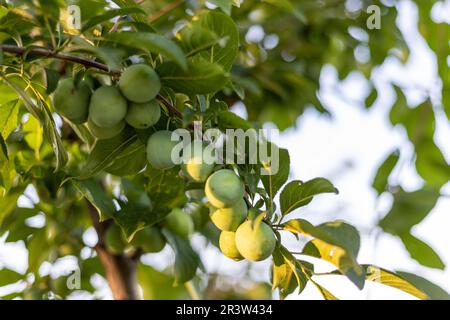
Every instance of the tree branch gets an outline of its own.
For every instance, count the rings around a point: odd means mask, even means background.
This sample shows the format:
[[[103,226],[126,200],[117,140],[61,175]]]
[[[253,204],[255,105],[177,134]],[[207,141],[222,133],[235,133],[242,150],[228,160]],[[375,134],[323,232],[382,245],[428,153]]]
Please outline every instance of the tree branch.
[[[175,9],[182,4],[186,0],[177,0],[173,2],[168,4],[159,11],[149,17],[149,21],[152,22],[156,21],[157,20],[169,12]]]
[[[124,254],[116,255],[109,252],[106,247],[104,241],[105,232],[109,226],[110,221],[102,222],[99,221],[97,210],[94,208],[90,202],[86,201],[93,224],[95,230],[98,236],[98,244],[94,247],[105,270],[107,280],[115,300],[137,300],[136,279],[136,268],[138,261],[135,259]]]
[[[30,48],[14,46],[14,45],[1,44],[0,47],[1,51],[18,55],[25,55],[33,57],[37,56],[58,59],[68,61],[75,63],[81,64],[87,67],[95,68],[109,73],[117,76],[121,74],[121,71],[116,69],[111,69],[106,65],[98,62],[92,59],[84,58],[56,52],[52,50],[41,48]]]
[[[92,59],[75,56],[62,53],[55,52],[55,51],[43,48],[33,48],[19,47],[14,45],[0,44],[0,53],[1,51],[17,55],[25,55],[33,57],[37,56],[42,57],[52,58],[75,63],[80,64],[88,68],[93,68],[104,71],[116,77],[120,76],[122,71],[118,69],[111,69],[105,64],[100,63]],[[162,95],[158,94],[157,98],[168,110],[169,116],[178,118],[182,118],[182,113],[165,98]]]

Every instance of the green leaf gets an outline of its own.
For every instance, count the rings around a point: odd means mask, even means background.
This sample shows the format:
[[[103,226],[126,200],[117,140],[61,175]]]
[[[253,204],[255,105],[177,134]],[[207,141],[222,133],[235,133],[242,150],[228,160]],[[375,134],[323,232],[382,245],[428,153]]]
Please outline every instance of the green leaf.
[[[162,217],[164,217],[174,208],[182,206],[188,201],[184,191],[185,187],[185,183],[183,179],[176,168],[168,170],[160,170],[152,168],[149,166],[144,174],[148,177],[147,192],[152,202],[154,212]]]
[[[7,161],[8,159],[9,161],[8,149],[5,141],[2,135],[0,133],[0,144],[1,150],[3,154]],[[4,161],[1,158],[0,156],[0,160]],[[1,157],[1,153],[0,155]]]
[[[138,139],[136,133],[131,129],[127,127],[117,136],[113,138],[105,140],[97,140],[91,151],[86,163],[77,179],[86,179],[100,172],[112,164],[116,159],[124,154],[129,154],[129,147],[135,144],[135,141]]]
[[[36,274],[38,271],[41,264],[48,258],[49,250],[50,250],[45,231],[45,229],[38,229],[33,235],[31,239],[27,244],[28,254],[28,271]]]
[[[50,94],[56,90],[60,76],[60,74],[55,70],[47,68],[44,69],[45,73],[46,93],[49,94]]]
[[[185,52],[186,52],[186,56],[190,57],[195,55],[201,51],[211,49],[211,47],[218,43],[219,40],[214,32],[198,25],[187,24],[184,28],[179,31],[180,44]]]
[[[101,186],[101,182],[94,179],[81,180],[69,179],[74,186],[97,210],[99,214],[99,220],[103,221],[113,217],[116,211],[112,198],[108,196]]]
[[[66,120],[77,135],[83,142],[90,146],[91,145],[95,142],[95,138],[90,131],[86,125],[78,125]]]
[[[130,8],[113,9],[109,10],[105,13],[100,15],[95,16],[90,19],[83,25],[82,30],[81,32],[85,32],[87,30],[113,18],[117,16],[120,16],[132,14],[141,14],[146,15],[145,11],[140,8],[136,7],[128,7]]]
[[[446,160],[441,150],[436,145],[433,140],[433,136],[428,139],[425,139],[415,144],[416,152],[416,159],[415,163],[418,174],[430,185],[434,185],[437,189],[447,183],[450,179],[450,164]]]
[[[174,251],[175,255],[175,259],[174,270],[175,280],[174,285],[182,284],[192,279],[195,275],[197,270],[201,265],[200,257],[198,255],[192,248],[188,240],[182,238],[178,236],[173,234],[164,228],[162,231],[168,242]]]
[[[351,255],[355,257],[358,255],[360,244],[360,237],[356,228],[340,220],[332,221],[315,226],[303,219],[295,219],[289,221],[283,225],[284,229],[291,232],[316,238],[326,242],[332,245],[340,247],[348,251]]]
[[[270,4],[282,10],[293,14],[300,22],[305,23],[307,22],[307,20],[303,13],[295,8],[295,7],[290,0],[264,0],[262,1]]]
[[[399,159],[399,151],[397,150],[390,154],[380,166],[372,183],[372,187],[376,190],[378,194],[382,193],[387,189],[389,176],[396,165]]]
[[[73,53],[90,54],[102,61],[111,69],[119,69],[122,67],[121,63],[126,53],[122,48],[113,48],[101,46],[101,47],[93,45],[89,42],[83,39],[79,38],[74,38],[73,45],[68,48],[67,52]]]
[[[280,198],[280,203],[282,215],[286,215],[296,209],[300,207],[304,206],[308,204],[312,201],[313,197],[319,194],[326,193],[338,193],[338,190],[334,187],[332,183],[327,180],[323,178],[318,178],[311,180],[304,183],[300,181],[293,181],[286,185],[286,186],[281,193]]]
[[[308,279],[302,268],[302,264],[285,248],[281,246],[277,246],[273,254],[272,281],[272,288],[274,291],[277,287],[279,290],[281,300],[285,298],[290,294],[294,292],[298,287],[299,291],[299,295],[303,291],[306,286]]]
[[[56,156],[56,166],[55,171],[62,169],[66,164],[68,160],[68,155],[64,147],[60,137],[50,109],[47,103],[39,93],[31,84],[25,86],[31,91],[31,96],[35,97],[38,104],[38,106],[33,100],[28,93],[23,90],[20,85],[4,77],[3,80],[12,88],[13,88],[23,101],[26,108],[44,127],[44,132],[50,141],[53,150]],[[18,78],[14,78],[15,81],[23,85],[25,85],[23,79]]]
[[[338,267],[340,271],[344,274],[360,289],[364,287],[364,273],[362,267],[355,261],[358,254],[360,245],[360,237],[358,231],[353,226],[341,221],[328,222],[317,226],[314,226],[307,221],[302,219],[289,220],[284,226],[284,229],[295,233],[313,237],[314,239],[307,243],[303,250],[303,254],[323,259],[332,263]]]
[[[189,95],[214,93],[222,89],[226,85],[227,77],[222,66],[208,61],[204,59],[195,57],[188,60],[187,70],[185,71],[181,69],[175,64],[170,62],[160,65],[157,70],[164,84],[169,87],[175,90]]]
[[[417,261],[424,266],[437,269],[444,270],[446,266],[437,253],[426,243],[410,234],[401,234],[400,237],[407,250],[410,254],[413,259]]]
[[[287,180],[289,176],[290,166],[290,159],[288,150],[280,148],[276,148],[279,153],[278,164],[271,165],[267,166],[264,166],[267,171],[268,175],[261,175],[261,179],[264,187],[271,199],[273,200],[280,189],[284,185]],[[278,166],[278,172],[271,174],[272,167]]]
[[[16,282],[23,279],[24,277],[25,276],[12,270],[8,269],[4,268],[6,269],[0,270],[0,287],[15,283]]]
[[[147,161],[145,146],[138,138],[131,144],[114,160],[112,164],[105,168],[105,171],[111,174],[118,176],[122,176],[133,175],[137,174],[145,168]]]
[[[162,220],[166,215],[163,213],[157,211],[153,212],[152,210],[151,203],[148,197],[144,197],[138,201],[130,201],[126,203],[121,203],[122,207],[114,216],[115,221],[119,224],[126,236],[128,241],[130,242],[138,231],[147,226],[152,225]]]
[[[232,14],[231,13],[232,4],[233,4],[231,0],[208,0],[208,2],[215,5],[221,9],[222,11],[228,15]]]
[[[338,267],[340,271],[344,274],[361,290],[364,286],[365,281],[364,278],[364,273],[362,268],[357,262],[355,256],[351,255],[350,252],[340,247],[332,245],[321,240],[317,239],[313,239],[305,245],[302,254],[311,256],[322,259],[331,263]]]
[[[407,192],[401,189],[396,193],[394,195],[394,202],[392,207],[388,214],[379,222],[380,227],[385,231],[395,235],[405,234],[409,232],[413,226],[421,222],[429,213],[434,207],[440,195],[440,190],[431,187],[425,186],[424,188],[413,192]]]
[[[186,297],[186,292],[183,286],[173,287],[174,278],[149,266],[140,263],[137,268],[137,276],[138,282],[142,289],[143,295],[143,299],[148,300],[173,300],[182,299]]]
[[[13,188],[7,193],[7,194],[0,198],[0,226],[2,226],[3,222],[13,211],[16,207],[18,199],[22,194],[25,188],[21,186]]]
[[[252,128],[249,122],[234,113],[230,111],[222,111],[217,115],[218,119],[218,123],[221,129],[240,129],[247,130],[252,129]]]
[[[199,26],[213,32],[219,40],[218,43],[213,46],[208,50],[200,52],[199,55],[206,59],[208,61],[221,65],[225,71],[229,71],[235,60],[238,52],[239,40],[239,34],[238,29],[232,18],[222,12],[214,11],[205,11],[200,13],[192,23],[193,26]]]
[[[391,110],[390,115],[391,122],[395,125],[400,124],[405,127],[407,133],[409,138],[415,147],[416,155],[416,167],[419,174],[428,184],[437,187],[442,187],[450,178],[450,166],[447,162],[441,151],[434,143],[434,137],[436,124],[433,109],[433,105],[429,99],[420,105],[414,108],[409,108],[405,97],[399,88],[395,88],[397,93],[398,99]]]
[[[4,7],[5,6],[0,6],[0,19],[8,13],[8,8]]]
[[[366,271],[366,280],[379,283],[388,286],[401,290],[423,300],[428,298],[427,294],[426,294],[419,289],[405,277],[400,273],[396,273],[371,265],[363,265]]]
[[[182,50],[172,41],[163,36],[157,34],[144,32],[121,32],[119,33],[113,33],[108,35],[105,40],[118,43],[118,44],[131,47],[150,53],[162,54],[173,60],[182,70],[187,70],[188,65],[186,59]]]
[[[24,208],[16,207],[13,211],[3,222],[0,227],[0,234],[4,232],[9,231],[5,242],[15,242],[26,239],[37,229],[28,226],[26,223],[27,219],[38,214],[39,210],[32,208]]]
[[[29,117],[27,121],[24,123],[23,127],[23,131],[25,135],[25,140],[30,147],[34,150],[36,155],[39,155],[39,151],[42,145],[43,141],[43,128],[42,128],[40,123],[37,119],[33,117]]]
[[[4,140],[8,139],[11,132],[17,127],[19,119],[18,120],[19,110],[19,105],[18,100],[14,100],[7,103],[0,105],[0,134]]]
[[[427,295],[429,299],[436,300],[450,300],[450,294],[443,289],[437,285],[415,274],[407,273],[409,272],[396,271],[397,274],[411,283],[418,288]]]
[[[377,88],[372,87],[370,92],[368,96],[366,98],[364,103],[366,108],[368,109],[373,106],[373,105],[376,101],[378,97],[378,93],[376,89]]]
[[[311,281],[321,294],[325,300],[340,300],[335,296],[328,290],[316,282],[312,280]]]

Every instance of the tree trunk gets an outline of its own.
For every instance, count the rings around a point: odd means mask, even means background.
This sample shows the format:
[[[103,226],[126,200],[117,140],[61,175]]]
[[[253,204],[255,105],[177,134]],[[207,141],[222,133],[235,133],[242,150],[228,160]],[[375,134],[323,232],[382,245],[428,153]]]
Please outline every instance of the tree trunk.
[[[114,255],[107,251],[105,247],[101,246],[96,246],[96,251],[105,269],[106,277],[115,300],[137,300],[136,291],[136,261],[133,259],[123,254],[121,255]]]
[[[110,224],[111,221],[99,222],[98,213],[95,207],[94,207],[88,202],[89,211],[93,222],[93,224],[98,236],[98,242],[95,249],[105,270],[107,280],[115,300],[137,300],[137,291],[136,268],[140,253],[138,252],[133,256],[129,256],[125,254],[116,255],[108,251],[105,245],[104,238],[105,233]]]

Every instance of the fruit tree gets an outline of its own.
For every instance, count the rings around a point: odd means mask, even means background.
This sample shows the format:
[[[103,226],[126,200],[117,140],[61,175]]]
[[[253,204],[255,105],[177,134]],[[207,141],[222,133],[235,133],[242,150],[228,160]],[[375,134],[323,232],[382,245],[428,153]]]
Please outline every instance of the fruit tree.
[[[315,280],[315,267],[310,259],[321,259],[335,266],[333,274],[345,276],[361,290],[368,281],[376,281],[422,298],[434,298],[422,279],[357,262],[360,240],[358,230],[343,219],[316,224],[291,216],[320,194],[331,202],[339,195],[332,181],[319,177],[307,181],[289,180],[290,164],[289,150],[278,147],[258,131],[269,121],[282,130],[294,125],[307,108],[327,113],[318,96],[320,70],[326,64],[333,64],[342,79],[355,69],[370,79],[371,71],[392,54],[406,59],[408,50],[396,26],[397,7],[387,1],[362,1],[360,10],[350,11],[348,1],[232,0],[187,1],[177,0],[71,0],[0,1],[0,233],[7,242],[23,241],[29,253],[26,275],[7,269],[0,270],[0,285],[21,281],[26,284],[5,298],[64,298],[71,294],[68,275],[55,276],[41,272],[42,266],[55,263],[67,257],[74,259],[79,271],[79,290],[96,295],[91,276],[98,274],[105,278],[115,299],[178,298],[188,295],[206,297],[208,284],[211,280],[192,238],[199,237],[233,263],[271,263],[269,287],[281,298],[304,289],[311,282],[327,300],[337,298]],[[425,248],[428,255],[417,254],[420,240],[411,236],[410,231],[433,207],[439,196],[439,189],[450,179],[448,165],[433,141],[434,121],[433,100],[429,99],[415,109],[408,108],[401,89],[396,87],[398,97],[391,113],[392,124],[404,125],[416,151],[415,164],[426,185],[414,194],[390,184],[388,178],[399,158],[396,151],[381,166],[373,185],[379,195],[386,191],[394,196],[393,209],[379,223],[381,229],[401,238],[413,258],[426,266],[442,268],[441,261],[431,248]],[[144,254],[170,251],[175,258],[168,270],[156,270],[141,261]],[[374,3],[381,8],[383,29],[366,31],[367,7]],[[426,33],[442,27],[448,34],[449,28],[428,19],[430,5],[420,4],[421,22]],[[282,240],[291,235],[305,242],[303,249],[292,251]],[[371,61],[361,62],[352,53],[360,45],[370,50]],[[232,111],[237,102],[245,104],[249,119],[244,119]],[[248,39],[251,30],[264,29],[266,40]],[[41,227],[32,227],[26,221],[36,215],[46,220]],[[378,94],[373,86],[367,101],[368,109]],[[245,133],[244,143],[234,136],[229,137],[228,132]],[[94,230],[95,242],[86,241],[86,234]],[[418,213],[413,217],[405,216],[404,207]],[[447,76],[442,83],[448,94],[450,84]],[[355,36],[355,29],[364,30],[366,37]],[[180,133],[192,139],[186,144]],[[448,56],[448,49],[436,53]],[[182,139],[184,147],[175,152]],[[438,51],[439,43],[430,43]]]

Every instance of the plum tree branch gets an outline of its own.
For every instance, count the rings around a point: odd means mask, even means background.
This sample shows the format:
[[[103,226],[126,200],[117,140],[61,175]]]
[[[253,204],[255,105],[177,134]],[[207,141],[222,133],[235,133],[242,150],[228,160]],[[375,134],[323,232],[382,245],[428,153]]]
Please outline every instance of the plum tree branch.
[[[182,4],[186,0],[177,0],[171,3],[170,3],[157,12],[153,15],[149,17],[149,21],[152,22],[156,21],[157,20],[166,14],[175,9]]]
[[[113,69],[105,64],[96,61],[92,59],[70,55],[43,48],[31,48],[15,46],[15,45],[0,44],[0,52],[5,52],[21,56],[25,55],[33,57],[43,57],[52,58],[75,63],[83,65],[89,68],[93,68],[104,71],[114,76],[120,76],[122,71],[118,69]],[[174,106],[164,97],[162,95],[158,95],[157,98],[167,109],[169,114],[171,117],[182,118],[182,113]]]
[[[114,299],[119,300],[137,300],[136,275],[136,268],[137,260],[124,254],[116,255],[108,251],[104,241],[105,233],[109,225],[110,221],[100,222],[98,216],[97,210],[86,200],[91,218],[98,237],[98,242],[94,248],[105,270],[106,277],[112,292]]]

